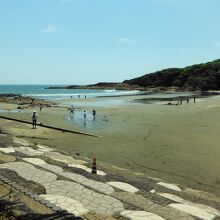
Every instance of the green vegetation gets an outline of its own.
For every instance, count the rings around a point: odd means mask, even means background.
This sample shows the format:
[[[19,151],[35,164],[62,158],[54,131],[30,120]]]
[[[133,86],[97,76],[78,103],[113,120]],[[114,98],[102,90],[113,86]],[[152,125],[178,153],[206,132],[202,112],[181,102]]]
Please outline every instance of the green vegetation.
[[[172,68],[159,71],[152,73],[130,80],[126,80],[122,82],[130,85],[135,85],[143,87],[176,87],[180,89],[191,90],[200,90],[204,91],[209,90],[220,90],[220,59],[211,62],[194,65],[183,68]]]

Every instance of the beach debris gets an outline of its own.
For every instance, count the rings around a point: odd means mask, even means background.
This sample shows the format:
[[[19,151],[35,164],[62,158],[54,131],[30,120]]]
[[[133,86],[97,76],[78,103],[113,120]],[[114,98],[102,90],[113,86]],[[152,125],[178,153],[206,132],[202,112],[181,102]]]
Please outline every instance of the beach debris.
[[[106,183],[114,187],[127,192],[134,193],[138,192],[140,190],[135,187],[127,183],[121,182],[108,182]]]
[[[92,171],[91,173],[96,174],[97,174],[96,162],[96,158],[94,156],[93,160]]]
[[[156,191],[157,190],[154,189],[150,190],[150,193],[154,194]]]

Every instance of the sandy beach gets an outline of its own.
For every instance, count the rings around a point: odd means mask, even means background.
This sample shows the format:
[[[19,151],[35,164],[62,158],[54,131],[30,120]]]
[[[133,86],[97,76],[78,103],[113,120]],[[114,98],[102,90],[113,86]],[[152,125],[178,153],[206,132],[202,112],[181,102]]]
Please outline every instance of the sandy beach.
[[[142,173],[154,177],[159,178],[195,189],[207,191],[220,196],[220,162],[219,158],[220,152],[219,143],[220,119],[219,115],[220,109],[220,97],[218,96],[197,99],[195,105],[191,99],[189,104],[183,103],[183,105],[165,105],[156,103],[150,104],[143,104],[130,101],[141,97],[130,96],[132,97],[119,97],[114,99],[123,100],[127,104],[118,106],[116,105],[102,107],[96,106],[95,108],[97,112],[96,125],[87,129],[83,127],[83,120],[72,121],[68,120],[69,116],[69,111],[63,107],[59,107],[43,108],[42,112],[39,113],[39,107],[34,109],[38,111],[39,115],[39,121],[46,124],[69,129],[89,132],[102,136],[102,138],[97,138],[61,132],[39,127],[36,129],[31,129],[32,126],[0,119],[0,126],[2,130],[16,136],[22,137],[34,143],[42,144],[66,151],[71,155],[78,154],[83,155],[89,158],[96,156],[97,160],[97,164],[101,162],[130,170],[136,173]],[[94,107],[89,105],[97,99],[81,100],[82,104],[73,99],[68,101],[77,102],[77,108],[76,112],[79,118],[83,113],[84,108],[88,113],[88,124],[92,125],[91,112]],[[19,112],[9,112],[0,114],[20,119],[31,120],[30,116],[33,109],[29,109]],[[16,105],[0,103],[0,109],[16,109]],[[100,98],[99,101],[104,101],[109,98]],[[61,100],[59,105],[64,106]]]

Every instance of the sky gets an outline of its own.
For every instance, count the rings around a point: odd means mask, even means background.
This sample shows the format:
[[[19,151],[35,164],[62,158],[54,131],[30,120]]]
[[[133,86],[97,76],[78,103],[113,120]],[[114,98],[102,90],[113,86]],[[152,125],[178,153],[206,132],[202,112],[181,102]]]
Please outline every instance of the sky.
[[[220,12],[220,0],[0,0],[0,84],[89,84],[106,81],[111,82],[118,82],[170,67],[182,67],[193,64],[211,61],[220,58]]]

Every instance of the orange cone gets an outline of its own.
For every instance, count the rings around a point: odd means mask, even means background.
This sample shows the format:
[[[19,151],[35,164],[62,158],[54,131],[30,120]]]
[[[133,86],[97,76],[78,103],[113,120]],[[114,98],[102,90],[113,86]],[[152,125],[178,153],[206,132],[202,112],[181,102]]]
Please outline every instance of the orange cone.
[[[96,174],[97,174],[96,163],[96,158],[94,156],[93,160],[92,171],[91,173]]]

